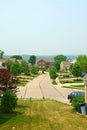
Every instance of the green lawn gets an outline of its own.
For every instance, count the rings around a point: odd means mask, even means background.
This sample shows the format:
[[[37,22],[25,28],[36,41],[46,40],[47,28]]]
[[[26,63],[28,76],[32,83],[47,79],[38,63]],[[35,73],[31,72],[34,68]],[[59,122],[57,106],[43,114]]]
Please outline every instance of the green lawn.
[[[58,101],[46,100],[34,100],[31,102],[28,100],[19,100],[18,103],[18,105],[14,112],[15,113],[9,114],[0,114],[0,130],[13,130],[11,129],[18,130],[86,130],[87,128],[87,117],[84,116],[76,113],[73,109],[73,107],[69,105],[57,102]]]
[[[68,88],[75,89],[84,90],[84,85],[71,85],[69,86],[63,86],[64,88]]]
[[[21,80],[20,80],[18,84],[16,85],[20,87],[21,85],[21,87],[25,87],[25,86],[28,82],[29,81]]]
[[[63,79],[59,81],[64,84],[65,83],[82,83],[84,82],[80,79],[73,79],[67,78],[69,79]]]

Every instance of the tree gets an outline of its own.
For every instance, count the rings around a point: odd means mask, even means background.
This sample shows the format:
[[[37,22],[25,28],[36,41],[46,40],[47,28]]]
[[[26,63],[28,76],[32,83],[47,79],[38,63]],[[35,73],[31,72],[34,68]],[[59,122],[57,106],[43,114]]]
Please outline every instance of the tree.
[[[54,65],[58,71],[59,69],[60,71],[60,64],[61,62],[57,60],[55,60]]]
[[[6,89],[5,93],[4,93],[2,98],[1,99],[1,107],[3,111],[8,112],[12,112],[13,110],[13,108],[14,110],[17,104],[17,98],[16,94],[11,91],[7,90]]]
[[[81,55],[77,57],[77,61],[80,65],[82,72],[83,74],[83,72],[87,72],[87,56],[85,55]]]
[[[60,68],[60,64],[62,61],[66,61],[67,57],[63,55],[56,55],[58,56],[54,57],[54,64],[57,70],[61,69]]]
[[[36,66],[33,66],[30,68],[30,72],[33,74],[37,74],[38,68]]]
[[[21,74],[23,68],[22,68],[21,64],[17,62],[13,62],[10,60],[8,60],[7,65],[7,69],[11,72],[12,72],[13,75],[18,76],[20,74]]]
[[[64,61],[66,61],[67,57],[61,54],[62,55],[56,55],[58,56],[54,57],[55,60]]]
[[[87,72],[87,56],[85,55],[81,55],[77,57],[75,64],[72,65],[71,70],[72,74],[76,76],[77,77],[81,76],[82,73]]]
[[[81,68],[80,64],[77,62],[72,66],[71,70],[72,74],[77,77],[81,76],[82,71]]]
[[[31,55],[28,61],[33,65],[35,65],[36,61],[36,56],[32,55]]]
[[[7,68],[10,72],[11,70],[11,68],[14,63],[13,61],[9,60],[7,62]]]
[[[21,60],[23,59],[22,56],[18,55],[14,55],[9,58],[15,58]]]
[[[1,49],[0,52],[0,58],[3,58],[4,53]]]
[[[10,91],[16,92],[17,90],[17,86],[16,85],[18,82],[18,78],[14,77],[11,72],[5,69],[1,69],[0,72],[0,90],[4,92],[7,90],[12,90]]]
[[[22,69],[21,65],[17,62],[16,62],[12,64],[11,67],[10,71],[11,71],[13,75],[18,76],[20,73],[21,75]]]
[[[57,76],[57,71],[55,67],[53,67],[55,66],[51,67],[49,71],[50,77],[50,78],[55,80]]]
[[[28,67],[28,63],[24,60],[21,61],[22,72],[26,74],[28,74],[29,70]]]
[[[16,107],[17,101],[17,97],[15,93],[17,92],[17,88],[16,84],[18,83],[18,78],[14,77],[10,71],[5,69],[1,69],[0,72],[0,91],[2,91],[3,95],[1,99],[1,106],[2,110],[4,110],[6,112],[10,112]]]

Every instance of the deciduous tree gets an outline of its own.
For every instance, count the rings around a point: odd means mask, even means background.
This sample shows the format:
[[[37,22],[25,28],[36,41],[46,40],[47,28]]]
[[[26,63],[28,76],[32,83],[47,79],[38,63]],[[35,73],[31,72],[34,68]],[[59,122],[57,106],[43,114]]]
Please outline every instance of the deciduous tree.
[[[18,55],[14,55],[9,58],[15,58],[21,60],[23,59],[22,56]]]
[[[0,58],[3,58],[4,53],[1,49],[0,52]]]
[[[21,61],[22,72],[26,74],[30,73],[29,72],[28,63],[24,60]]]
[[[36,56],[35,55],[31,55],[28,61],[33,65],[35,65],[36,61]]]
[[[54,63],[57,70],[61,69],[60,68],[60,64],[62,61],[66,61],[67,57],[63,55],[58,55],[55,57],[54,58],[55,63]]]
[[[71,70],[72,74],[76,76],[77,77],[81,76],[82,73],[87,72],[87,56],[85,55],[82,55],[78,56],[76,61],[75,64],[72,65]]]
[[[37,74],[38,70],[39,69],[35,66],[33,66],[30,68],[30,72],[33,74]]]
[[[14,77],[10,71],[3,69],[1,69],[0,72],[0,90],[4,91],[3,92],[10,89],[11,90],[15,92],[17,91],[17,86],[16,85],[18,82],[18,78]]]
[[[55,66],[51,67],[49,71],[50,77],[50,78],[55,80],[57,76],[57,71],[55,67],[53,67]]]

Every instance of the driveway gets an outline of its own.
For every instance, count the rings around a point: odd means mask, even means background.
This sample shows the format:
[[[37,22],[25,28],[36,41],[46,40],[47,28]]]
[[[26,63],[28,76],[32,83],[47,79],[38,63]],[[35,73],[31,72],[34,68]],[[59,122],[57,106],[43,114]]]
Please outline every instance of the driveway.
[[[71,92],[75,90],[64,88],[62,88],[60,83],[57,84],[59,85],[53,85],[51,80],[50,79],[49,74],[47,73],[42,75],[41,75],[36,78],[28,83],[27,83],[26,87],[22,87],[18,89],[20,89],[20,92],[17,93],[19,99],[20,98],[31,98],[29,97],[34,98],[43,98],[43,97],[45,98],[52,99],[65,103],[69,103],[68,99],[67,101],[67,95]]]

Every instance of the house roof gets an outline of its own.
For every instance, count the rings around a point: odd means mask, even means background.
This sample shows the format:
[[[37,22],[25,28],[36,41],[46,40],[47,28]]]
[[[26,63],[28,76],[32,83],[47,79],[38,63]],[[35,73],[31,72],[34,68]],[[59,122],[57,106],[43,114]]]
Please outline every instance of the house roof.
[[[71,65],[72,64],[68,61],[62,61],[61,64],[63,64],[65,66]]]
[[[76,59],[72,59],[68,61],[71,63],[74,64],[76,61]]]
[[[51,58],[47,59],[38,59],[40,58],[36,59],[36,63],[39,61],[44,60],[42,61],[49,62],[54,62],[54,59]]]
[[[16,58],[2,58],[1,60],[0,58],[0,62],[6,63],[9,59],[10,60],[14,62],[16,62]]]

